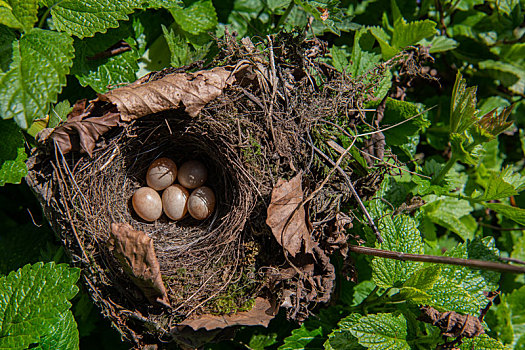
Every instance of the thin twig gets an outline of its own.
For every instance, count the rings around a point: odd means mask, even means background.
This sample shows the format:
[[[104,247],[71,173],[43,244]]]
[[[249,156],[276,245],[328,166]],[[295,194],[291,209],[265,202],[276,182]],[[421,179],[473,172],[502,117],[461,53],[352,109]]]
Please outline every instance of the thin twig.
[[[485,227],[496,230],[501,231],[521,231],[525,230],[525,227],[511,228],[505,228],[488,224],[480,222],[479,221],[479,225]]]
[[[349,245],[349,250],[356,253],[403,261],[413,261],[433,263],[455,265],[468,267],[477,269],[524,274],[525,274],[525,267],[512,265],[490,261],[472,259],[452,258],[454,257],[413,254],[384,250],[375,248],[365,247],[353,245]]]
[[[369,213],[363,203],[356,191],[351,180],[344,170],[339,166],[328,156],[314,145],[311,143],[311,147],[324,158],[333,166],[334,166],[345,179],[350,188],[351,191],[359,206],[373,230],[379,243],[383,243],[383,240],[378,229]]]

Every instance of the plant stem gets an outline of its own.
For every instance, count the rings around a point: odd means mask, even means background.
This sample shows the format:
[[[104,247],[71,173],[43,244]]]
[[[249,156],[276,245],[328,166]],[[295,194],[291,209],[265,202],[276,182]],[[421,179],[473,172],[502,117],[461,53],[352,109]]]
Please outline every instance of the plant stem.
[[[490,261],[456,258],[444,256],[438,256],[419,254],[411,254],[366,247],[357,246],[353,245],[349,245],[349,250],[357,253],[392,259],[404,261],[413,261],[464,266],[477,269],[489,270],[501,272],[507,272],[523,274],[525,273],[525,267],[512,265]]]
[[[295,5],[294,0],[291,0],[290,3],[281,17],[275,29],[276,32],[279,31],[280,27],[284,24],[288,16],[292,10]]]
[[[45,12],[42,16],[38,24],[38,28],[43,28],[45,21],[49,15],[51,10],[53,6],[51,6],[47,8]]]
[[[457,162],[458,158],[453,154],[450,159],[449,159],[445,165],[438,174],[438,175],[433,178],[432,183],[433,184],[438,184],[444,179],[446,175],[455,164]]]

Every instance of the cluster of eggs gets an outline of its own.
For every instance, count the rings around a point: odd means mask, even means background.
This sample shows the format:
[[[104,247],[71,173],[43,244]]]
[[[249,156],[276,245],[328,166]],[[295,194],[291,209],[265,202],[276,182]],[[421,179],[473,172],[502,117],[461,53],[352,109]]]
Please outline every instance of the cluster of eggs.
[[[141,187],[134,194],[132,198],[132,204],[135,211],[143,220],[151,222],[159,219],[163,211],[171,220],[179,220],[185,217],[187,212],[194,218],[198,220],[203,220],[210,216],[215,206],[215,195],[211,188],[203,186],[207,179],[208,174],[205,165],[201,162],[196,160],[186,161],[178,170],[176,164],[170,158],[159,158],[149,166],[146,177],[147,187]],[[177,178],[179,184],[173,184]],[[163,191],[161,197],[157,191]],[[191,195],[188,190],[192,190]]]

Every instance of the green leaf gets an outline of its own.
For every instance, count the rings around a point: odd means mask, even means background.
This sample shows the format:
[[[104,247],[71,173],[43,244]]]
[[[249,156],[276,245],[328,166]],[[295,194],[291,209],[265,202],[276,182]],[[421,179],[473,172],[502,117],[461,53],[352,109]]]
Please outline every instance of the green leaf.
[[[525,225],[525,209],[515,207],[500,203],[490,203],[482,202],[483,205],[488,208],[514,221],[521,225]]]
[[[506,167],[500,171],[491,171],[488,179],[479,180],[484,188],[483,194],[473,198],[478,201],[488,201],[507,198],[516,195],[524,189],[525,189],[525,176],[522,176],[518,173],[514,173],[510,167]]]
[[[396,48],[389,44],[391,38],[382,28],[375,26],[369,28],[371,34],[375,37],[379,44],[381,48],[382,57],[386,60],[391,58],[399,52],[398,48]]]
[[[410,300],[419,304],[423,304],[424,303],[431,298],[430,294],[420,289],[412,287],[401,287],[399,291],[399,292],[400,293],[393,296],[398,296],[402,300]]]
[[[418,135],[420,130],[430,125],[424,114],[420,114],[419,116],[383,132],[386,139],[387,144],[391,146],[400,146],[408,143],[413,136]],[[389,126],[395,125],[419,114],[419,108],[414,104],[409,102],[396,100],[391,98],[387,98],[382,124],[382,125]]]
[[[410,347],[406,340],[407,334],[407,328],[406,319],[401,315],[395,316],[389,313],[384,313],[380,314],[373,314],[360,318],[357,323],[350,327],[350,331],[358,340],[361,345],[373,350],[393,349],[400,350],[409,350]]]
[[[338,10],[336,5],[339,1],[325,0],[319,0],[315,1],[309,0],[293,0],[295,4],[304,10],[308,14],[312,16],[321,23],[333,33],[337,35],[341,34],[339,27],[335,22],[341,22],[341,20],[337,14]],[[323,17],[327,13],[329,17]]]
[[[0,72],[4,72],[7,71],[12,60],[12,51],[13,43],[16,39],[14,31],[10,29],[3,25],[0,25]]]
[[[413,45],[417,43],[421,40],[428,37],[433,36],[436,32],[436,28],[435,30],[436,23],[430,20],[418,21],[411,22],[407,23],[403,18],[401,18],[394,22],[394,30],[391,45],[398,49],[402,49],[408,46]]]
[[[322,343],[319,342],[320,338],[322,335],[322,327],[310,330],[306,329],[304,323],[300,328],[293,330],[291,335],[284,339],[284,344],[279,347],[279,350],[296,350],[308,348],[309,349],[322,349]]]
[[[170,11],[173,17],[182,30],[191,34],[196,35],[210,31],[212,31],[218,24],[217,14],[211,0],[202,0],[192,3],[189,7],[185,8],[178,6],[171,8]]]
[[[466,81],[462,77],[461,73],[458,71],[453,89],[450,110],[450,132],[453,133],[461,134],[477,121],[478,110],[476,108],[476,87],[467,88]]]
[[[513,92],[518,94],[523,92],[525,89],[525,67],[513,64],[500,61],[489,60],[485,60],[478,63],[480,70],[484,70],[489,76],[496,80],[500,81],[503,85],[507,87]]]
[[[57,265],[52,262],[47,264],[39,263],[26,266],[0,279],[0,312],[3,316],[0,320],[0,348],[26,348],[31,344],[40,344],[47,337],[51,337],[56,340],[69,338],[73,339],[72,335],[60,336],[53,336],[56,324],[62,321],[63,314],[67,312],[71,305],[70,301],[78,291],[76,284],[80,274],[80,270],[76,268],[69,268],[66,264]]]
[[[54,128],[63,122],[67,121],[67,116],[73,109],[68,100],[65,100],[60,102],[51,108],[49,120],[47,127]]]
[[[257,350],[261,350],[271,346],[277,343],[277,334],[275,333],[271,333],[267,334],[254,334],[250,339],[250,341],[248,345],[250,349]]]
[[[411,217],[404,215],[397,215],[393,217],[385,216],[378,223],[378,227],[384,240],[384,243],[379,244],[379,248],[392,251],[409,253],[414,254],[423,254],[423,245],[421,236],[416,224]],[[374,257],[371,264],[373,271],[373,280],[379,287],[386,288],[405,282],[411,274],[421,266],[420,262],[399,261],[397,260]]]
[[[32,29],[37,20],[38,4],[38,0],[4,0],[0,5],[0,23],[15,29],[22,29],[27,32]]]
[[[53,324],[51,332],[46,336],[43,337],[39,345],[33,349],[50,350],[60,349],[67,350],[74,350],[79,349],[79,333],[77,327],[72,311],[68,311],[60,315],[60,319],[55,323]]]
[[[356,324],[362,317],[361,314],[353,313],[341,320],[338,324],[338,328],[333,330],[328,336],[327,340],[324,344],[324,348],[327,350],[353,350],[364,349],[358,342],[357,338],[350,332],[350,328]]]
[[[463,342],[459,347],[459,349],[464,350],[470,350],[474,349],[479,350],[509,350],[501,342],[495,339],[491,338],[486,334],[482,334],[478,336],[473,338],[465,338]]]
[[[89,86],[99,93],[103,93],[107,92],[109,87],[114,87],[124,84],[130,83],[136,80],[136,73],[139,69],[137,61],[139,57],[135,44],[135,34],[131,25],[128,23],[122,25],[117,29],[113,29],[104,34],[98,34],[94,37],[75,41],[75,56],[73,68],[71,73],[75,75],[82,86]],[[131,46],[131,50],[106,58],[90,59],[95,55],[106,50],[123,39]]]
[[[468,201],[449,197],[440,197],[440,198],[432,201],[428,200],[428,203],[423,208],[426,215],[431,221],[457,234],[465,241],[474,237],[474,234],[477,228],[477,224],[474,218],[469,214],[472,212],[473,208]]]
[[[419,289],[424,291],[431,289],[439,278],[441,273],[441,266],[435,265],[420,269],[413,273],[411,277],[403,283],[403,287],[410,287]]]
[[[454,49],[458,47],[459,43],[455,40],[441,35],[436,35],[429,41],[426,39],[421,40],[420,43],[423,46],[430,46],[429,53],[437,53],[449,51]]]
[[[66,82],[66,76],[72,64],[73,52],[73,41],[67,34],[39,29],[33,29],[13,43],[13,59],[9,71],[0,74],[0,113],[3,119],[14,119],[21,128],[26,129],[34,119],[43,118],[48,111],[49,103],[55,101],[59,92]]]
[[[128,20],[128,14],[132,13],[135,8],[140,6],[141,1],[137,0],[111,0],[107,1],[93,0],[86,0],[82,1],[72,0],[43,0],[43,5],[51,9],[51,13],[54,24],[57,30],[66,32],[79,38],[90,37],[99,32],[105,33],[110,28],[115,28],[119,26],[119,20]]]
[[[442,309],[476,315],[486,304],[487,300],[484,293],[488,291],[493,291],[497,289],[500,274],[492,271],[488,271],[474,270],[466,267],[447,265],[443,265],[441,276],[434,285],[428,292],[432,297],[428,304]],[[492,261],[499,261],[499,252],[492,237],[487,237],[482,239],[476,239],[470,242],[463,243],[452,249],[446,252],[445,256],[449,256],[466,259],[476,259]]]
[[[165,26],[162,26],[164,37],[168,45],[171,55],[171,61],[170,63],[172,67],[180,67],[190,63],[190,49],[189,45],[186,41],[181,35],[177,35],[172,29],[168,30]]]
[[[19,184],[21,180],[27,173],[27,168],[25,162],[27,158],[24,145],[24,139],[20,130],[14,122],[9,120],[0,120],[0,138],[2,141],[0,148],[0,186],[10,183]]]

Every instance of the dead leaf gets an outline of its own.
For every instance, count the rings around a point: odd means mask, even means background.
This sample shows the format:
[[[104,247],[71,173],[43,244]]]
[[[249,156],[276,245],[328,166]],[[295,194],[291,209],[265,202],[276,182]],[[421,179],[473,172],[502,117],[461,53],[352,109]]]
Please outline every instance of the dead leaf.
[[[421,314],[418,319],[424,322],[429,323],[441,329],[443,336],[452,337],[457,337],[461,336],[463,337],[472,338],[484,333],[483,325],[477,317],[470,315],[464,315],[451,311],[442,313],[430,306],[424,306],[420,308]]]
[[[122,121],[128,121],[159,112],[184,106],[186,112],[194,118],[206,104],[221,95],[224,88],[235,81],[235,77],[230,70],[222,67],[217,67],[212,69],[193,73],[181,73],[168,75],[160,79],[139,85],[131,85],[116,89],[99,96],[98,100],[112,103],[120,113]]]
[[[86,153],[91,157],[97,141],[99,137],[110,129],[120,124],[120,118],[118,113],[109,112],[101,116],[97,117],[91,116],[87,113],[83,113],[79,115],[71,117],[63,124],[53,130],[49,137],[56,142],[63,154],[70,152],[72,150],[79,150]],[[39,135],[39,142],[43,138],[47,138],[45,134]]]
[[[111,236],[108,242],[108,246],[122,266],[127,274],[131,276],[133,281],[143,292],[150,302],[158,302],[169,307],[169,302],[160,271],[160,267],[155,253],[152,239],[143,232],[135,230],[128,223],[111,223]]]
[[[312,253],[313,242],[308,227],[307,219],[305,209],[303,205],[302,174],[301,172],[289,181],[280,178],[272,191],[270,206],[268,206],[266,223],[271,229],[274,236],[280,245],[288,251],[293,257],[301,251],[301,247],[304,243],[305,253]]]
[[[261,297],[257,297],[255,300],[255,304],[251,310],[237,313],[230,315],[225,315],[219,316],[206,314],[192,320],[186,320],[181,323],[181,325],[185,325],[190,327],[195,330],[203,328],[209,331],[220,328],[224,328],[238,325],[251,326],[262,326],[267,327],[270,321],[275,317],[276,311],[272,306],[269,301]]]
[[[242,65],[235,67],[218,67],[193,73],[176,73],[166,75],[156,80],[149,81],[144,77],[127,86],[112,90],[105,94],[100,95],[86,106],[86,100],[81,100],[76,103],[66,122],[54,129],[44,129],[38,136],[38,143],[45,144],[48,140],[55,141],[64,155],[72,150],[78,150],[87,153],[91,156],[99,137],[113,127],[120,125],[120,121],[128,122],[135,119],[163,111],[184,107],[186,112],[193,117],[197,116],[205,105],[222,94],[222,90],[236,81],[235,74],[239,74],[248,66]]]

